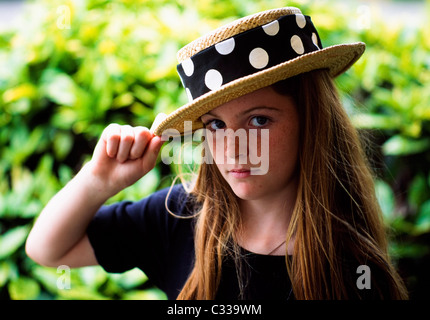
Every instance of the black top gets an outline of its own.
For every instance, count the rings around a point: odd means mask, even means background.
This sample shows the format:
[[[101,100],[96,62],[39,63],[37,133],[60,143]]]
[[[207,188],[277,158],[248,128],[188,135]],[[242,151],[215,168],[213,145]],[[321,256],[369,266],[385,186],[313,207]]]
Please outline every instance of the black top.
[[[137,202],[122,202],[101,208],[97,213],[88,228],[87,233],[99,264],[108,272],[124,272],[136,267],[142,270],[154,284],[166,293],[169,299],[175,299],[186,281],[193,267],[194,255],[194,218],[184,219],[175,217],[166,210],[165,202],[169,187],[155,193]],[[285,256],[271,256],[252,253],[243,249],[242,278],[245,284],[243,299],[285,299],[290,298],[291,286],[286,269]],[[239,288],[234,261],[228,259],[223,262],[221,280],[216,299],[239,299]],[[193,214],[192,206],[188,196],[181,185],[177,185],[172,188],[167,204],[169,210],[179,216],[189,216]]]

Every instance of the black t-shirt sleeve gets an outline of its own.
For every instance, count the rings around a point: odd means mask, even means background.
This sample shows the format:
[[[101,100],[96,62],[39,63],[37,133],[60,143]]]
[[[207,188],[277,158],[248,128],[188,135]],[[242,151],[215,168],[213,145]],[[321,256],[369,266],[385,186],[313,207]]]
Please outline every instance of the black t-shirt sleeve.
[[[96,214],[86,231],[98,262],[107,272],[123,272],[138,267],[159,287],[168,292],[171,285],[178,287],[186,280],[190,267],[194,252],[193,242],[192,219],[177,219],[166,210],[166,197],[170,188],[165,188],[137,202],[121,202],[107,206],[103,206]],[[187,203],[188,197],[181,184],[173,187],[167,201],[167,205],[170,211],[183,216],[192,214]]]

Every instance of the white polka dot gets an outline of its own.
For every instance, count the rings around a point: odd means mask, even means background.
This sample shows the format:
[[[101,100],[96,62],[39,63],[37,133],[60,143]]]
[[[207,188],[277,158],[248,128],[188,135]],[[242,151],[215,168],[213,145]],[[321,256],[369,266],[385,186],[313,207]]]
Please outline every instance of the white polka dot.
[[[194,64],[190,57],[182,62],[182,67],[184,71],[185,74],[189,77],[193,74],[194,70]]]
[[[216,44],[215,47],[216,51],[222,55],[227,55],[231,53],[234,49],[235,45],[235,41],[234,38],[229,38],[231,39],[228,39]]]
[[[255,48],[250,52],[249,59],[250,63],[254,68],[259,69],[266,67],[269,61],[269,57],[267,53],[264,49],[260,48]]]
[[[272,36],[276,35],[279,31],[279,22],[276,20],[274,21],[262,26],[262,27],[266,34]]]
[[[207,87],[211,90],[215,90],[222,86],[223,78],[220,72],[214,69],[211,69],[206,73],[205,78],[205,83]]]
[[[292,36],[290,41],[291,45],[291,46],[297,54],[301,54],[300,55],[304,53],[304,47],[302,41],[299,36],[295,35],[293,36]]]
[[[300,14],[296,14],[296,21],[297,25],[301,28],[304,28],[306,24],[306,20],[304,16],[305,15]]]
[[[316,34],[314,33],[312,33],[312,41],[317,48],[320,49],[318,45],[318,39]]]
[[[191,92],[189,89],[190,88],[185,88],[186,93],[188,98],[188,100],[190,103],[193,99]]]

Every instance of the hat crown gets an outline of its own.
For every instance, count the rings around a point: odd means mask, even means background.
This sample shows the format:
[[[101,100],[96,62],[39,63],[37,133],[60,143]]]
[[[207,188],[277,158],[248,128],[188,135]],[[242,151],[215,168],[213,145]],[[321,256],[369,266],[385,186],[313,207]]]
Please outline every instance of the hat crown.
[[[232,22],[217,29],[197,39],[180,49],[177,54],[178,63],[180,63],[201,51],[209,47],[225,40],[238,34],[257,27],[262,26],[283,16],[294,14],[301,14],[301,10],[294,7],[283,7],[285,8],[272,9],[248,16]]]

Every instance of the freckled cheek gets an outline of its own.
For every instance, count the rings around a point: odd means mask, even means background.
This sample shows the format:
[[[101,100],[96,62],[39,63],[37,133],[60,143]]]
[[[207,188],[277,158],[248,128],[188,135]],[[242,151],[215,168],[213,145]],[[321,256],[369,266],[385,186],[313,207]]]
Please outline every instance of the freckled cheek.
[[[292,130],[289,128],[284,130],[279,134],[274,134],[270,136],[269,142],[269,146],[270,164],[271,168],[280,167],[288,167],[295,166],[297,162],[298,156],[298,131],[297,127]]]
[[[280,164],[285,167],[286,162],[295,161],[297,157],[298,143],[298,130],[293,130],[289,127],[282,130],[277,130],[280,132],[273,132],[271,131],[269,136],[264,138],[260,135],[255,139],[247,140],[250,144],[248,146],[249,157],[267,157],[270,164],[270,166],[276,166]],[[207,146],[215,162],[219,165],[223,165],[226,161],[225,157],[226,150],[220,146],[219,151],[217,151],[216,140],[214,139],[211,144],[209,142]],[[252,140],[255,143],[251,143]]]

